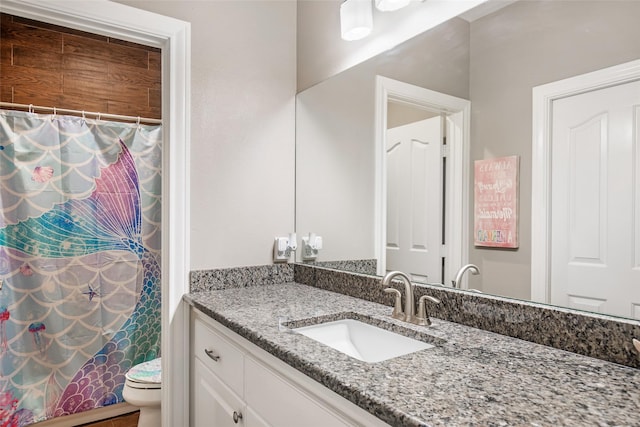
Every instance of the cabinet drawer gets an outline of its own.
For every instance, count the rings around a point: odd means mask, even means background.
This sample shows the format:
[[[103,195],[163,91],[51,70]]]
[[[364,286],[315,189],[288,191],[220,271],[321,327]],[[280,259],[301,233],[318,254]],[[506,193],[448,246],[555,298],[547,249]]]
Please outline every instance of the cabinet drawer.
[[[244,354],[227,339],[217,332],[211,329],[207,324],[196,318],[194,321],[193,354],[208,368],[215,374],[236,393],[242,397],[243,395],[244,373]]]

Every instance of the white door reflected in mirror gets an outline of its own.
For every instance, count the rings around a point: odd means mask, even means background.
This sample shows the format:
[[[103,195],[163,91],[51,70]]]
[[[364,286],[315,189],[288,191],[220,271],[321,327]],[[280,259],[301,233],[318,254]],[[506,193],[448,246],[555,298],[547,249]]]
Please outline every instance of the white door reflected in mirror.
[[[639,142],[640,132],[637,126],[640,121],[640,82],[636,81],[553,101],[552,152],[551,261],[551,303],[580,309],[640,319],[640,239],[638,210],[640,206],[639,180],[634,184],[634,173],[640,170]]]
[[[442,283],[442,272],[443,258],[440,253],[443,231],[442,217],[443,167],[442,147],[443,143],[443,121],[440,115],[431,118],[392,128],[387,130],[386,145],[387,177],[387,224],[386,247],[386,271],[396,270],[406,272],[415,282],[424,283],[430,282]]]

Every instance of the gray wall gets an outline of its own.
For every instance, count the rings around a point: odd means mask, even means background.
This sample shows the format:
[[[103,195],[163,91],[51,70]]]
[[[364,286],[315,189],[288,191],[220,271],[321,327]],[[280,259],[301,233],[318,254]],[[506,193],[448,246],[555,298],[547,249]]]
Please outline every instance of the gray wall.
[[[433,112],[421,109],[391,101],[387,105],[387,128],[389,129],[405,125],[430,118],[437,116],[439,114]]]
[[[397,45],[460,14],[484,0],[448,1],[412,1],[403,9],[392,12],[381,12],[373,7],[373,30],[366,38],[355,41],[343,41],[340,36],[340,5],[344,0],[298,0],[297,27],[297,79],[298,91],[304,90],[368,59],[392,49]]]
[[[486,292],[526,299],[530,298],[531,252],[531,214],[532,88],[536,86],[640,58],[640,1],[521,1],[471,23],[470,97],[472,104],[472,137],[471,160],[512,155],[520,155],[520,248],[516,251],[474,248],[471,240],[470,261],[478,265],[483,273],[479,276],[469,276],[469,286]],[[473,193],[470,202],[473,210]]]
[[[375,152],[374,148],[375,76],[380,75],[463,98],[469,98],[469,28],[467,22],[456,18],[416,37],[390,52],[379,55],[308,89],[298,94],[296,132],[296,229],[300,236],[313,232],[323,237],[324,244],[319,261],[331,260],[366,259],[374,257],[374,220]]]
[[[640,1],[534,1],[522,0],[470,23],[458,19],[456,27],[467,40],[457,39],[461,49],[466,41],[468,52],[468,63],[458,62],[458,66],[468,66],[467,71],[455,68],[448,74],[445,68],[450,65],[446,53],[452,34],[437,28],[440,40],[421,47],[426,54],[438,52],[443,55],[422,63],[420,70],[412,70],[413,52],[407,60],[405,53],[426,41],[417,37],[371,60],[387,61],[386,67],[394,63],[403,69],[401,73],[386,76],[471,100],[472,106],[470,161],[512,155],[520,155],[520,216],[519,229],[520,247],[516,250],[475,248],[470,235],[470,261],[481,266],[481,276],[469,275],[469,286],[486,292],[526,299],[530,298],[531,250],[531,153],[532,87],[640,58]],[[311,44],[300,43],[312,37],[306,33],[315,34],[316,41],[322,39],[316,33],[322,31],[333,32],[327,16],[320,14],[312,27],[298,27],[298,50]],[[298,71],[305,70],[304,61],[311,53],[302,56],[298,53]],[[469,200],[470,229],[473,230],[473,193]],[[328,78],[331,74],[325,72],[340,61],[335,59],[321,66]],[[334,145],[337,157],[347,153]],[[372,107],[364,107],[364,111],[373,116]],[[348,107],[344,105],[343,117],[348,117]],[[360,176],[360,188],[365,180]],[[421,81],[411,80],[420,75]],[[346,72],[355,72],[356,66]],[[473,175],[469,186],[473,188]],[[296,205],[301,206],[301,198]]]
[[[192,26],[192,153],[191,164],[192,204],[191,269],[202,269],[270,263],[273,237],[294,230],[294,97],[296,90],[296,19],[296,3],[292,1],[138,1],[120,0],[125,4],[191,22]],[[522,1],[473,23],[470,28],[472,43],[468,69],[454,76],[455,84],[463,81],[461,89],[443,79],[447,72],[434,60],[426,64],[418,85],[472,100],[472,160],[493,156],[517,154],[521,156],[521,196],[520,249],[512,252],[471,248],[471,260],[482,268],[481,283],[470,275],[470,286],[513,296],[528,297],[530,269],[531,90],[534,86],[640,57],[640,1],[576,2],[538,2]],[[326,23],[335,15],[330,14],[322,19],[317,15],[306,15],[309,21],[315,18],[311,32],[317,32],[326,24],[332,35],[335,28]],[[425,60],[436,54],[446,54],[447,45],[433,43],[425,48]],[[405,63],[403,70],[389,75],[384,67],[380,73],[399,80],[412,81]],[[388,67],[399,61],[388,52],[381,66]],[[504,14],[508,14],[510,25],[501,29],[496,20]],[[298,69],[306,69],[300,64],[314,52],[310,49],[304,57],[298,52]],[[447,41],[451,34],[440,33],[441,40]],[[317,35],[310,38],[318,44],[324,43]],[[306,27],[299,27],[298,36],[308,31]],[[541,58],[551,56],[551,63],[543,63]],[[509,33],[498,37],[498,29]],[[543,12],[533,9],[543,5]],[[328,62],[322,70],[332,68]]]
[[[124,4],[191,22],[191,270],[267,264],[272,263],[273,236],[286,234],[294,230],[296,47],[296,1],[237,1],[208,0],[190,1],[137,1],[119,0]]]

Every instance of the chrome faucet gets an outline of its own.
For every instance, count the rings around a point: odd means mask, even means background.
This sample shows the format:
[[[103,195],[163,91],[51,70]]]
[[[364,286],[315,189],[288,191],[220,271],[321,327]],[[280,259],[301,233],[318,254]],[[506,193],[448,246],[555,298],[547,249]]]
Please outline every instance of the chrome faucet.
[[[385,275],[383,279],[382,284],[386,287],[385,292],[390,292],[386,290],[394,288],[388,288],[388,287],[393,279],[397,276],[401,278],[404,283],[405,287],[404,320],[410,322],[414,319],[415,315],[414,295],[413,286],[410,279],[408,275],[402,272],[398,271],[391,271]]]
[[[459,271],[458,271],[454,280],[452,280],[452,285],[455,289],[460,287],[460,283],[462,279],[464,274],[467,270],[471,271],[472,274],[477,275],[480,273],[479,269],[476,265],[472,264],[468,264],[462,267],[461,267]]]
[[[419,298],[418,312],[416,316],[416,324],[424,326],[431,326],[431,321],[429,317],[428,312],[426,308],[426,301],[430,301],[436,303],[440,303],[439,299],[426,295],[424,295]]]
[[[395,294],[395,300],[394,309],[391,317],[412,323],[425,326],[429,326],[431,323],[425,307],[425,301],[428,300],[432,302],[439,303],[438,299],[425,295],[420,298],[419,310],[417,316],[415,311],[414,290],[414,286],[411,282],[410,277],[405,273],[398,271],[391,271],[384,276],[382,283],[385,287],[384,292]],[[401,302],[401,293],[397,289],[388,287],[395,277],[400,277],[404,283],[405,287],[405,295],[404,312],[402,311]]]

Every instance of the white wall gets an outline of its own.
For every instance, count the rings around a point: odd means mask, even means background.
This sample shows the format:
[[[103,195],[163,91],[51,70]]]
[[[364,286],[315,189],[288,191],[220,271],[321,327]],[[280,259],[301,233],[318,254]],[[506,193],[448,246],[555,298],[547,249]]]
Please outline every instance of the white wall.
[[[294,229],[294,182],[296,62],[296,4],[295,0],[275,1],[254,0],[236,1],[207,0],[191,1],[141,1],[119,0],[120,3],[190,22],[192,43],[191,62],[191,216],[191,269],[203,269],[268,264],[272,262],[273,237],[277,235],[285,235]]]

